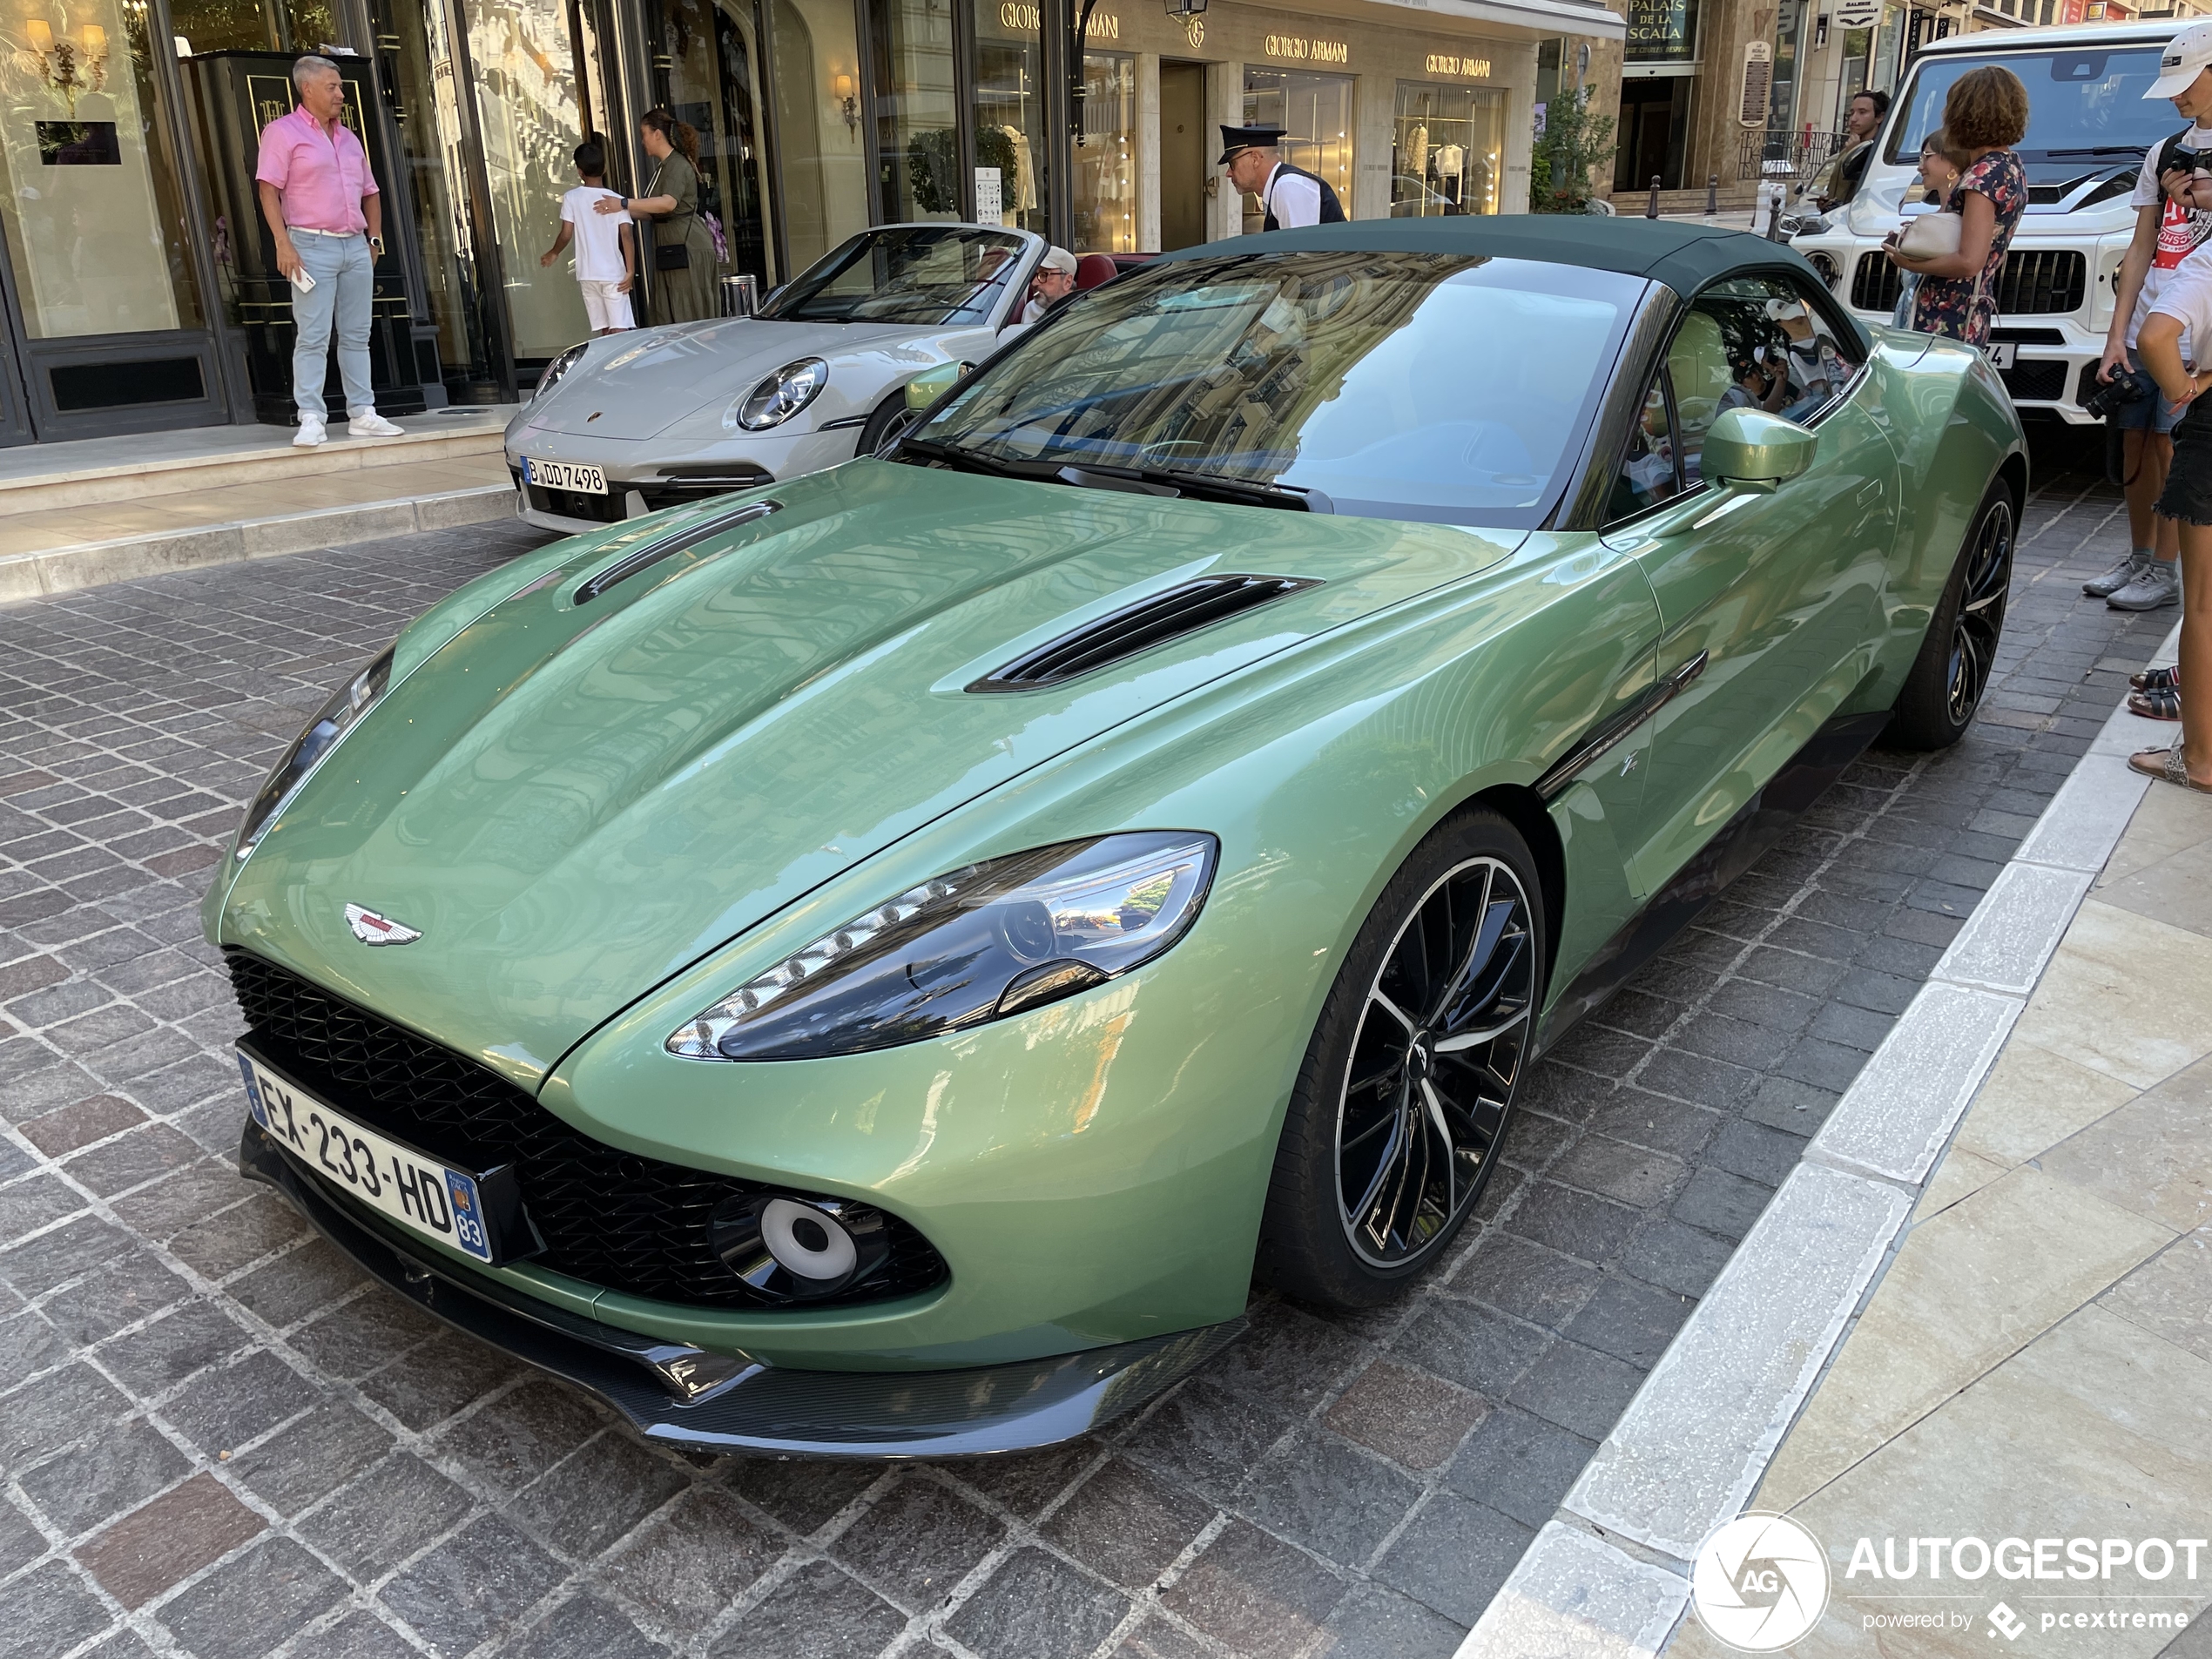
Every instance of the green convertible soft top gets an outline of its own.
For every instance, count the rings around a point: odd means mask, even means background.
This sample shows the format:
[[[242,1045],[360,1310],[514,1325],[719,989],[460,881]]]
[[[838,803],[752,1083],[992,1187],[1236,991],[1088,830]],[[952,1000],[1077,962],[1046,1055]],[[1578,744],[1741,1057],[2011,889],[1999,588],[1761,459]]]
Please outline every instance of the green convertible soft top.
[[[1611,270],[1649,278],[1688,296],[1718,277],[1755,269],[1793,268],[1823,290],[1827,287],[1808,261],[1789,246],[1734,230],[1664,220],[1595,215],[1467,216],[1369,219],[1229,239],[1161,256],[1165,260],[1244,253],[1339,249],[1415,252],[1516,259]]]

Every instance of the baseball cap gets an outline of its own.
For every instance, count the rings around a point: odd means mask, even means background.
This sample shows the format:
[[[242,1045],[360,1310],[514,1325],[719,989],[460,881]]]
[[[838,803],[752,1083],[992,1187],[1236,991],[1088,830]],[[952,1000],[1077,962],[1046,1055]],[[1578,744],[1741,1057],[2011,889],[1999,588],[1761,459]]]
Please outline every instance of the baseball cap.
[[[2171,98],[2187,91],[2206,68],[2212,67],[2212,21],[2195,23],[2177,31],[2169,40],[2161,57],[2160,75],[2142,96],[2146,98]]]
[[[1069,250],[1052,245],[1040,260],[1039,271],[1051,271],[1072,276],[1077,272],[1077,260]]]

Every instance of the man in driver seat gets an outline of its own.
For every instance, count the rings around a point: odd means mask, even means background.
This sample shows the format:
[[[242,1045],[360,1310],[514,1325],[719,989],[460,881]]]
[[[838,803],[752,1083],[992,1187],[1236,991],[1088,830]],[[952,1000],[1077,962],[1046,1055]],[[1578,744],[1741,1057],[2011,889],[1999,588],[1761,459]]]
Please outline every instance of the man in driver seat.
[[[1219,160],[1234,188],[1258,196],[1262,203],[1264,231],[1345,222],[1346,217],[1337,194],[1325,180],[1282,160],[1278,145],[1285,130],[1273,125],[1236,126],[1222,125],[1225,150]]]

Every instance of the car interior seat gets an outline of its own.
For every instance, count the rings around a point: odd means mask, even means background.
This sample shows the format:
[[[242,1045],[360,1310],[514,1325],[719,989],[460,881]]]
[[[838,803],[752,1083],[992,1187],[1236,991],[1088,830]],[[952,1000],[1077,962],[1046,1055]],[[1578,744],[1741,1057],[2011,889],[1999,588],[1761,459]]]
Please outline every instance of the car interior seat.
[[[1086,253],[1078,259],[1076,277],[1076,288],[1078,293],[1096,287],[1112,280],[1118,273],[1118,267],[1110,257],[1099,253]]]

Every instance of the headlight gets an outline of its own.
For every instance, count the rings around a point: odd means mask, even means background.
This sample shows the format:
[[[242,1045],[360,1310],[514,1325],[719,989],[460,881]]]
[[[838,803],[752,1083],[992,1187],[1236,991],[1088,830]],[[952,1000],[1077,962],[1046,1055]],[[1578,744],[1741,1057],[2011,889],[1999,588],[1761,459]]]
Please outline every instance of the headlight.
[[[1194,921],[1210,883],[1219,843],[1200,832],[1140,832],[1058,844],[967,867],[920,885],[806,946],[703,1012],[665,1039],[667,1053],[693,1059],[758,1060],[822,1057],[888,1048],[979,1024],[1085,990],[1148,961],[1171,947]]]
[[[725,430],[734,427],[753,431],[766,430],[782,423],[802,411],[826,386],[829,374],[828,364],[817,357],[788,363],[765,378],[747,395],[732,404],[723,418]]]
[[[338,690],[316,713],[267,778],[249,806],[238,835],[235,857],[243,861],[327,753],[382,694],[389,683],[395,649],[388,646],[374,661]]]
[[[542,374],[532,393],[533,398],[548,393],[560,379],[583,357],[588,348],[587,342],[571,346],[554,358]]]

